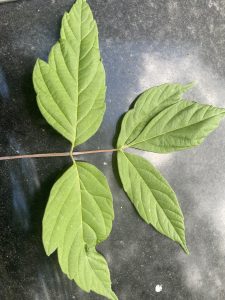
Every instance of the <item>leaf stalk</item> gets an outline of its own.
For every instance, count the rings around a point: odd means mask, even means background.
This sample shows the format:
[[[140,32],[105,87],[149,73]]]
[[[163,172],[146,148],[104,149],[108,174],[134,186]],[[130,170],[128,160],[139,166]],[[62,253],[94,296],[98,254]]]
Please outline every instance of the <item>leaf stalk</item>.
[[[115,152],[120,150],[118,149],[100,149],[98,150],[92,150],[84,151],[74,152],[71,150],[70,152],[58,153],[47,153],[31,154],[27,154],[10,156],[6,156],[0,157],[0,161],[13,160],[17,159],[34,158],[43,158],[62,157],[71,157],[74,162],[74,156],[86,155],[91,154],[106,153],[110,153]]]

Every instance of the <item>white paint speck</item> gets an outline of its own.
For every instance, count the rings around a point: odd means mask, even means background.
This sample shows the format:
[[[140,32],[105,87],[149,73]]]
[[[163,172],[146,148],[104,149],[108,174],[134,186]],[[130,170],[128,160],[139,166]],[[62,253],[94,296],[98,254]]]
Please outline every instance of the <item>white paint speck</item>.
[[[103,165],[106,166],[109,164],[106,162],[104,162]]]
[[[158,293],[162,291],[162,285],[158,284],[155,286],[155,291]]]

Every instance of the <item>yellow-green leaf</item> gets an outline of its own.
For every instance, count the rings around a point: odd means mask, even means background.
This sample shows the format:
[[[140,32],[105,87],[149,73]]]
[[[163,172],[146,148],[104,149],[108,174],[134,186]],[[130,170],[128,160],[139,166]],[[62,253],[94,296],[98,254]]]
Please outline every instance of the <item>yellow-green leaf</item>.
[[[65,14],[63,18],[61,32],[61,38],[52,49],[47,63],[39,59],[36,64],[34,69],[33,78],[34,85],[37,95],[37,100],[40,110],[48,123],[52,126],[75,146],[84,142],[94,134],[100,126],[105,110],[105,94],[106,90],[105,79],[105,71],[100,57],[97,26],[89,6],[85,0],[77,0],[70,12]]]
[[[118,148],[127,148],[127,147],[154,152],[165,153],[187,149],[197,146],[202,143],[207,135],[217,128],[220,122],[225,117],[225,109],[202,104],[182,99],[182,94],[193,85],[191,84],[184,86],[177,84],[166,84],[149,89],[140,96],[135,104],[134,108],[126,113],[123,120],[117,144]]]
[[[158,231],[180,244],[188,254],[188,250],[186,244],[185,237],[184,218],[174,192],[168,183],[156,169],[146,160],[141,157],[125,152],[120,151],[118,154],[118,164],[119,172],[123,187],[139,214],[147,223],[152,225]]]
[[[60,265],[63,271],[70,279],[74,279],[79,286],[86,291],[92,290],[111,299],[116,299],[108,295],[113,295],[108,268],[104,259],[94,250],[97,243],[101,242],[107,238],[111,230],[114,216],[111,192],[106,179],[102,173],[95,167],[87,163],[81,162],[77,162],[72,165],[58,180],[53,186],[45,212],[43,220],[43,241],[46,252],[49,255],[57,250]]]
[[[153,152],[164,153],[183,150],[197,146],[202,143],[207,135],[217,128],[220,122],[225,117],[225,109],[214,107],[213,106],[200,104],[192,101],[180,101],[160,112],[157,116],[150,121],[140,134],[129,146],[132,147]]]

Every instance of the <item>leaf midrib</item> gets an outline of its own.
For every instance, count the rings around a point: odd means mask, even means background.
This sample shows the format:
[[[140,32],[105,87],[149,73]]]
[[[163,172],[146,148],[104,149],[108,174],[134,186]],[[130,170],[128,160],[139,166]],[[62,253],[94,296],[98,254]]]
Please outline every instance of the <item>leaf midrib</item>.
[[[77,91],[76,108],[76,119],[75,134],[74,141],[72,145],[73,149],[75,146],[75,145],[77,137],[77,128],[78,116],[78,112],[79,94],[79,82],[80,64],[81,51],[82,35],[82,23],[83,5],[83,0],[80,7],[80,21],[81,19],[80,28],[80,39],[79,48],[78,63],[77,76],[76,81],[77,85]],[[79,174],[77,166],[76,166],[78,174],[79,177]],[[79,182],[79,188],[80,186],[80,181]],[[78,179],[80,180],[80,178]]]
[[[207,120],[213,119],[215,116],[219,116],[221,114],[225,114],[225,112],[221,112],[217,114],[210,117],[204,119],[198,122],[195,122],[187,125],[183,127],[178,128],[171,130],[162,133],[151,137],[134,143],[132,143],[128,145],[127,146],[127,147],[131,147],[142,143],[153,139],[167,134],[169,133],[178,131],[178,130],[187,128],[196,124],[199,124]],[[145,126],[144,130],[146,128]],[[143,129],[142,133],[144,131]]]
[[[81,213],[80,211],[81,219],[82,234],[82,238],[85,245],[87,243],[84,240],[84,232],[83,223],[86,223],[83,221],[82,206],[82,201],[81,186],[81,181],[78,168],[76,162],[74,162],[74,168],[76,169],[78,181],[79,192],[80,198],[79,196],[80,203],[80,207]]]
[[[105,230],[105,235],[107,230],[106,222],[103,215],[100,207],[98,203],[96,203],[98,202],[94,200],[94,201],[96,204],[96,205],[101,213],[102,214],[102,218],[104,222]],[[81,179],[80,180],[80,184],[81,182],[80,188],[82,184],[83,188],[84,186],[83,190],[89,194],[93,199],[94,197],[85,187]],[[91,226],[86,222],[85,223],[95,232]],[[96,238],[98,242],[100,241],[97,236],[96,234]],[[91,212],[87,210],[90,214]],[[82,209],[83,211],[83,207],[81,207]]]

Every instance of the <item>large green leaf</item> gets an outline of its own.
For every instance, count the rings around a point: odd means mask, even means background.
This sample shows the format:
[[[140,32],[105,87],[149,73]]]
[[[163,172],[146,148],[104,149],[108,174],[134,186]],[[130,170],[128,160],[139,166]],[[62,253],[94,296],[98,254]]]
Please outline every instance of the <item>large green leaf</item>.
[[[148,161],[138,156],[120,151],[118,154],[118,167],[120,176],[124,189],[140,215],[148,224],[150,224],[161,233],[179,243],[188,254],[185,238],[184,219],[175,194],[169,184],[162,176]]]
[[[86,291],[92,290],[111,299],[116,299],[108,296],[113,294],[110,287],[111,286],[109,273],[107,265],[103,257],[94,250],[97,243],[101,242],[107,238],[111,230],[114,216],[111,192],[108,186],[107,181],[103,174],[95,167],[87,163],[82,162],[78,162],[73,164],[53,186],[43,219],[43,241],[46,252],[49,255],[57,249],[60,266],[65,274],[67,274],[70,279],[74,279],[80,287]]]
[[[132,147],[153,152],[165,153],[187,149],[197,146],[202,143],[207,135],[217,128],[220,122],[225,117],[225,109],[214,107],[213,106],[200,104],[192,101],[180,101],[163,110],[150,121],[139,135],[128,147]]]
[[[77,0],[70,12],[65,14],[63,18],[61,32],[61,39],[52,49],[47,63],[38,59],[34,69],[33,78],[34,85],[37,95],[37,99],[38,105],[43,115],[50,125],[52,126],[75,146],[84,142],[96,132],[100,125],[105,111],[105,94],[106,90],[105,81],[105,71],[100,57],[97,26],[89,6],[85,0]]]
[[[139,96],[135,104],[133,109],[129,110],[124,116],[118,141],[117,145],[119,149],[125,146],[125,147],[134,141],[139,135],[150,121],[160,112],[166,108],[177,102],[182,100],[182,94],[188,90],[193,84],[184,85],[178,84],[164,84],[159,86],[153,87],[149,89]]]

